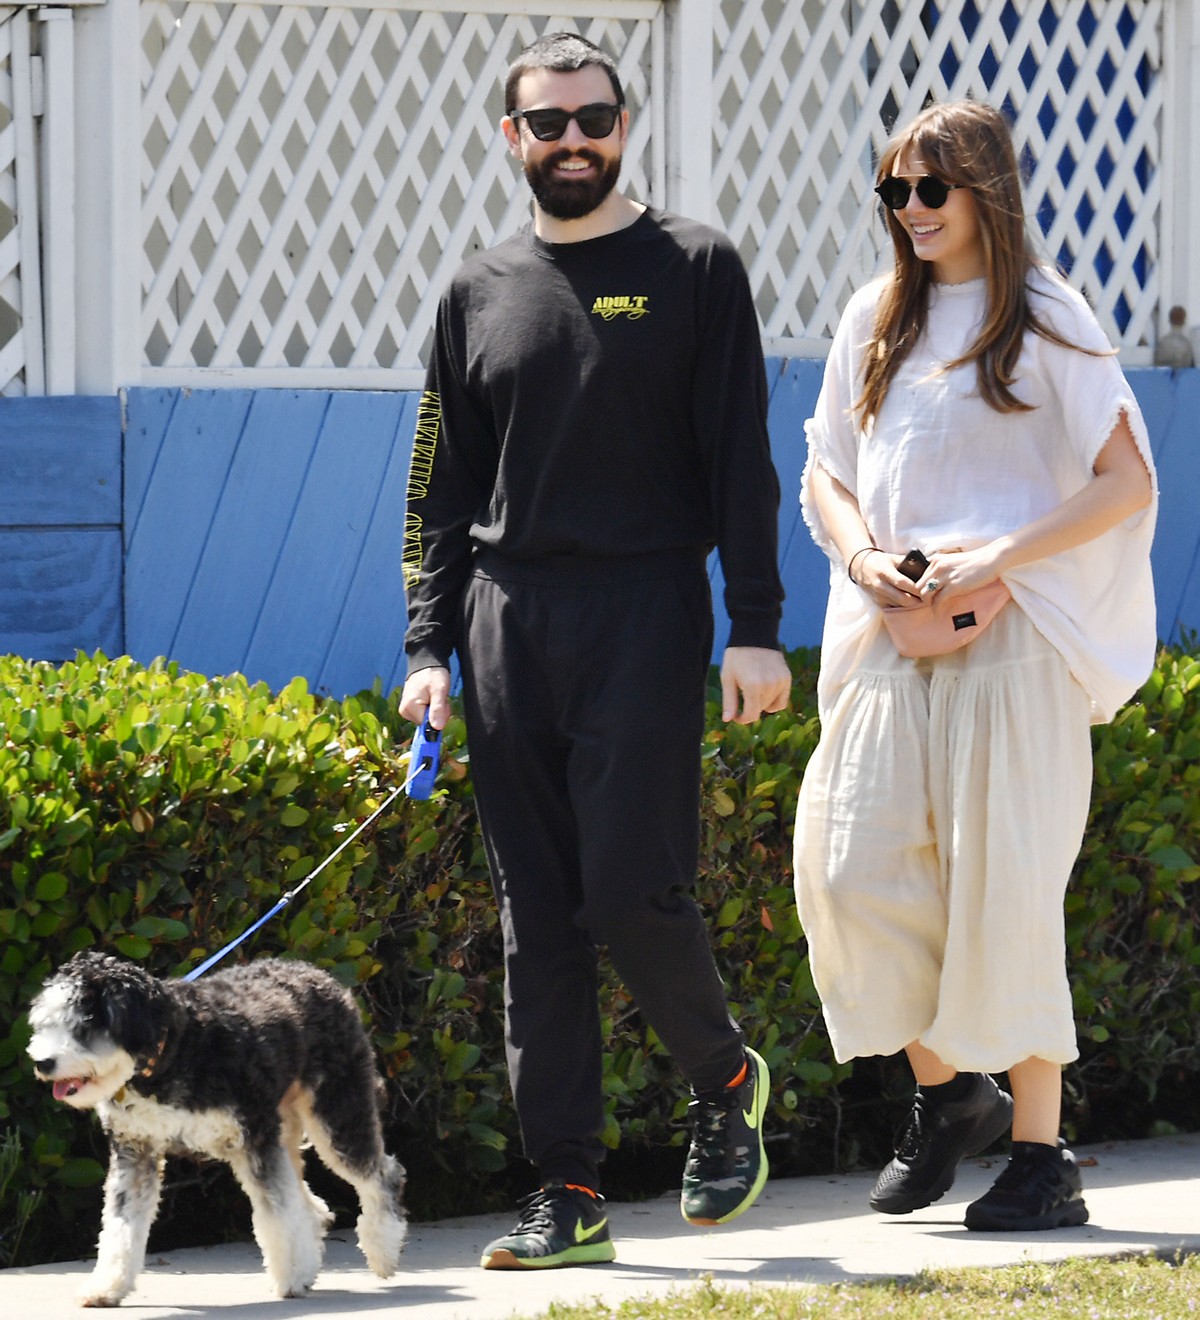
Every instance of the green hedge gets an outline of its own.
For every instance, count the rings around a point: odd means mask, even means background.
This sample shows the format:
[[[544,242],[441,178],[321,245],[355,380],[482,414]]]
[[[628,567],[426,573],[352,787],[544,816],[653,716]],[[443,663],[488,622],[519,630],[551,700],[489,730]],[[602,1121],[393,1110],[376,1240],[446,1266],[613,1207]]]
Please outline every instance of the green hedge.
[[[299,679],[276,695],[237,676],[209,680],[168,665],[84,655],[59,668],[0,657],[0,1120],[0,1266],[74,1257],[91,1250],[97,1227],[104,1148],[95,1122],[55,1104],[26,1061],[27,1005],[49,971],[83,946],[118,950],[162,976],[181,975],[250,924],[335,849],[405,775],[408,733],[391,698],[374,691],[338,703],[313,696]],[[388,1142],[410,1169],[410,1211],[417,1219],[500,1206],[529,1185],[503,1075],[501,949],[476,822],[462,722],[447,728],[439,790],[427,803],[401,798],[232,958],[286,953],[326,967],[356,991],[388,1078]],[[1200,1127],[1192,1095],[1200,1078],[1195,880],[1200,873],[1200,661],[1178,649],[1164,652],[1141,697],[1095,733],[1097,775],[1092,824],[1068,900],[1069,950],[1083,1055],[1067,1072],[1067,1131],[1076,1139],[1140,1136],[1168,1125]],[[790,838],[797,786],[817,736],[814,652],[794,652],[794,707],[748,728],[720,725],[715,686],[704,753],[704,829],[699,890],[736,1013],[771,1066],[774,1084],[768,1130],[775,1172],[802,1173],[880,1163],[911,1086],[897,1060],[835,1064],[821,1021],[790,889]],[[621,987],[608,977],[603,988],[609,1192],[619,1196],[655,1193],[677,1182],[683,1158],[685,1097],[673,1066]],[[154,1242],[160,1247],[248,1229],[246,1205],[224,1169],[173,1161]],[[353,1193],[316,1171],[320,1191],[349,1214]]]

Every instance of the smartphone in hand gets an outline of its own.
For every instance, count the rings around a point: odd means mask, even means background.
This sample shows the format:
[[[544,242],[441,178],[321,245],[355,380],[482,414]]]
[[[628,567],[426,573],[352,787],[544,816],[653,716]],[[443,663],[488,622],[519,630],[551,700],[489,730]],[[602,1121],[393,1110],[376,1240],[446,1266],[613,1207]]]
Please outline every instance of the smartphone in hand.
[[[920,549],[915,548],[910,550],[897,566],[897,570],[913,582],[918,581],[928,567],[929,561]]]

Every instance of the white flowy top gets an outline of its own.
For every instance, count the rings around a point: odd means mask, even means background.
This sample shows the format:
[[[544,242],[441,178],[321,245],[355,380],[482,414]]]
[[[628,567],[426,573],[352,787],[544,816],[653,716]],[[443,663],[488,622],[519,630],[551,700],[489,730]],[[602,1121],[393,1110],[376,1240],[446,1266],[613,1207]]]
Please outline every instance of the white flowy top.
[[[986,280],[931,287],[928,326],[891,383],[883,407],[867,433],[852,415],[852,404],[861,392],[863,357],[884,281],[876,281],[855,294],[837,327],[814,416],[806,422],[809,450],[801,491],[802,511],[815,539],[831,559],[831,585],[822,645],[819,704],[826,711],[881,625],[881,610],[847,576],[845,563],[824,526],[810,490],[811,465],[818,462],[855,497],[874,544],[889,552],[975,546],[1022,527],[1060,505],[1092,479],[1095,460],[1123,413],[1154,481],[1147,429],[1134,395],[1084,298],[1047,268],[1036,267],[1027,278],[1031,309],[1068,342],[1106,353],[1098,357],[1026,333],[1013,390],[1033,411],[999,413],[979,393],[974,363],[941,373],[937,367],[963,354],[979,335],[986,308]],[[1004,576],[1016,603],[1062,655],[1091,700],[1093,722],[1107,722],[1147,677],[1154,663],[1157,629],[1149,553],[1157,511],[1157,482],[1152,503],[1097,539],[1068,551],[1015,568]]]

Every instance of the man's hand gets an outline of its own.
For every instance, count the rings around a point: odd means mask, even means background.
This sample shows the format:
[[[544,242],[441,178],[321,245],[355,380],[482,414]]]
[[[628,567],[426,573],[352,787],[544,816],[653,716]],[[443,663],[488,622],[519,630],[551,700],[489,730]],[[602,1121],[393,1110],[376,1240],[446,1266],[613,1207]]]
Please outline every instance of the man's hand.
[[[789,702],[792,678],[789,667],[782,653],[773,649],[753,647],[728,647],[724,653],[721,668],[721,678],[723,705],[722,717],[726,722],[753,723],[763,712],[774,712],[786,708]]]
[[[418,724],[428,711],[429,726],[438,731],[445,726],[450,714],[450,671],[442,667],[430,667],[413,672],[407,679],[402,690],[399,707],[400,715]]]

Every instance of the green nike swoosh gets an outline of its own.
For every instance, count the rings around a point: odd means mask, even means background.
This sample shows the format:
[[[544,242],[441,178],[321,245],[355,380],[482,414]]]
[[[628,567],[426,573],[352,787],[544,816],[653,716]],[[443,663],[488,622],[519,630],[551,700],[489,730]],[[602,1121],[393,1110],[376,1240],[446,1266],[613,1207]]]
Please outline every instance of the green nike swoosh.
[[[590,1228],[585,1229],[581,1220],[577,1220],[574,1232],[576,1244],[583,1244],[600,1232],[607,1225],[607,1216]]]
[[[756,1118],[758,1091],[758,1078],[756,1073],[754,1094],[752,1100],[752,1107],[750,1111],[743,1111],[743,1116],[747,1125],[752,1128],[756,1126]]]

